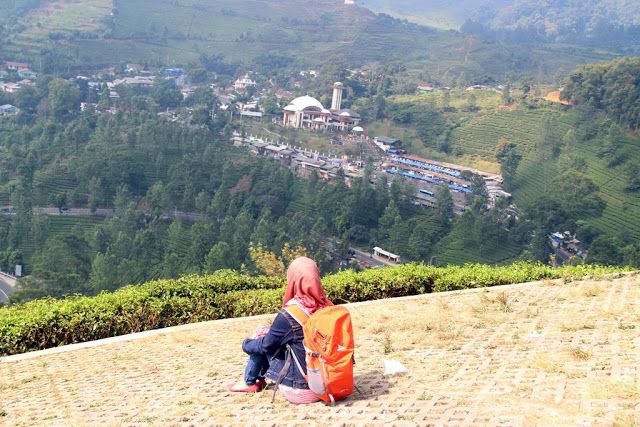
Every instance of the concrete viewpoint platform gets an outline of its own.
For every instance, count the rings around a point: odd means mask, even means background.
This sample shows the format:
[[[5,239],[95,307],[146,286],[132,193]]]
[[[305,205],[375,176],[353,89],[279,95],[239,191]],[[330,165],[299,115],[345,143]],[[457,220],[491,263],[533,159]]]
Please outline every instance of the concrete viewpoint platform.
[[[242,339],[274,316],[224,320],[190,325],[0,359],[0,425],[106,426],[179,425],[388,425],[481,426],[564,425],[631,426],[640,424],[640,277],[632,275],[621,278],[572,282],[552,281],[380,301],[351,305],[356,335],[356,382],[362,391],[331,408],[320,403],[294,407],[278,396],[272,405],[270,392],[253,395],[227,393],[224,385],[239,380],[246,360],[239,347]],[[399,360],[410,370],[407,376],[385,377],[383,359]]]

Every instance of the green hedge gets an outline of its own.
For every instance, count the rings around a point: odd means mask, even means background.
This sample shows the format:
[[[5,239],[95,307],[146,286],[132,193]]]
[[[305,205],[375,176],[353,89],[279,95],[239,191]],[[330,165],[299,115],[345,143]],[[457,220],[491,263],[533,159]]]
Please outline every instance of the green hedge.
[[[252,277],[225,270],[209,276],[188,276],[180,279],[154,281],[138,286],[129,286],[112,293],[103,293],[95,297],[70,297],[62,300],[46,299],[0,309],[0,356],[36,350],[194,322],[275,312],[281,304],[285,283],[282,278]],[[539,264],[518,263],[510,266],[496,267],[477,264],[440,268],[411,264],[391,268],[370,270],[360,273],[346,271],[324,277],[323,282],[328,297],[336,303],[363,301],[426,293],[566,277],[577,278],[621,271],[621,268],[582,266],[555,269]]]

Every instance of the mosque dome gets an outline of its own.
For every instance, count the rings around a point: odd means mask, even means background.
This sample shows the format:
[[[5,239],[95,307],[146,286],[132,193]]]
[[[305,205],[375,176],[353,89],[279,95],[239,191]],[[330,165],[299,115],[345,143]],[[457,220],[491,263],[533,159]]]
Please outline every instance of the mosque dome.
[[[310,96],[306,95],[306,96],[299,97],[293,100],[286,108],[289,112],[295,109],[295,111],[303,111],[312,108],[319,109],[320,111],[324,110],[323,105],[316,99]]]

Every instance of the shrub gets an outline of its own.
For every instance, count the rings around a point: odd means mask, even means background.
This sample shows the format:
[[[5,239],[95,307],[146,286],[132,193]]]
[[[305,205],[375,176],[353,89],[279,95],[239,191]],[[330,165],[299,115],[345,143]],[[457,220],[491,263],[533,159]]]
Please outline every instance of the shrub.
[[[175,280],[157,280],[138,286],[128,286],[112,293],[103,293],[95,297],[75,296],[60,300],[44,299],[0,309],[0,355],[16,354],[36,350],[194,322],[278,312],[286,284],[282,278],[252,277],[225,270],[207,276],[188,276]],[[590,275],[595,276],[620,271],[620,268],[582,265],[556,269],[540,264],[519,263],[509,266],[495,267],[477,264],[441,268],[411,264],[390,268],[369,270],[359,273],[347,271],[323,277],[323,283],[328,296],[335,303],[364,301],[425,293],[526,282],[543,279],[562,278],[569,280]]]

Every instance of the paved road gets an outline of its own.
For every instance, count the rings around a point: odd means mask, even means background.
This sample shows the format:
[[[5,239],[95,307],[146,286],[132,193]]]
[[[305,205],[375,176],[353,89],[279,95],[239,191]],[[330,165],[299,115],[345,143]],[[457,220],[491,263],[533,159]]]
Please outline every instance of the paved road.
[[[9,297],[13,292],[16,284],[16,280],[2,274],[0,274],[0,302],[4,303],[8,301]]]
[[[118,209],[107,209],[101,208],[92,213],[90,209],[86,208],[69,208],[61,211],[57,208],[45,207],[35,207],[33,212],[51,216],[89,216],[112,217],[120,216],[123,212]],[[203,214],[192,212],[185,212],[174,210],[162,216],[163,219],[180,219],[190,221],[196,221],[203,218]],[[15,213],[12,206],[0,206],[0,214],[5,215],[15,215]]]
[[[69,208],[65,210],[61,211],[57,208],[41,207],[34,208],[34,212],[53,216],[94,216],[111,217],[123,214],[121,211],[112,209],[96,209],[95,213],[92,213],[90,209],[86,208]]]
[[[355,252],[354,258],[358,261],[365,264],[369,264],[376,268],[382,267],[393,266],[397,265],[397,264],[383,260],[379,258],[375,257],[368,253],[352,247],[349,248]]]

